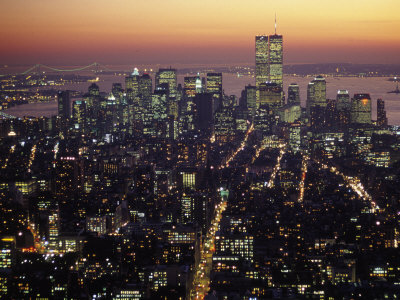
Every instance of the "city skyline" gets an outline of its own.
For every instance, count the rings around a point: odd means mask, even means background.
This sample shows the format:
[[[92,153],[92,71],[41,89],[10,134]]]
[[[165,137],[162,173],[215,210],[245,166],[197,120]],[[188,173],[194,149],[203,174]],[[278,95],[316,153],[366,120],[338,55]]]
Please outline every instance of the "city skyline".
[[[274,16],[277,15],[277,34],[285,35],[284,54],[286,63],[313,63],[336,62],[371,63],[399,63],[400,39],[396,31],[400,22],[395,1],[340,1],[322,4],[309,0],[300,1],[295,5],[289,1],[272,2],[255,0],[244,3],[236,1],[213,3],[207,0],[198,7],[194,1],[183,2],[178,0],[166,2],[137,3],[126,1],[109,2],[103,1],[79,3],[75,1],[54,3],[46,0],[22,3],[7,1],[0,3],[0,37],[8,43],[0,50],[1,64],[28,64],[40,62],[54,64],[78,64],[90,61],[100,61],[111,64],[126,63],[138,64],[151,62],[164,63],[249,63],[254,62],[253,36],[274,32]]]

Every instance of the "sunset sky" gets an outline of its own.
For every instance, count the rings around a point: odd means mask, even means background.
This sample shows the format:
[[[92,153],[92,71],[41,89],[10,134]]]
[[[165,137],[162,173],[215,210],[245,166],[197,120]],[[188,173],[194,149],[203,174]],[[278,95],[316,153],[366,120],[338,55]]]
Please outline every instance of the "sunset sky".
[[[277,0],[273,1],[267,0],[123,0],[0,0],[0,64],[84,64],[96,61],[107,64],[174,63],[252,63],[254,59],[254,37],[258,34],[272,34],[274,30],[274,16],[276,12],[278,21],[278,33],[284,36],[284,63],[352,62],[357,63],[400,63],[400,0]]]

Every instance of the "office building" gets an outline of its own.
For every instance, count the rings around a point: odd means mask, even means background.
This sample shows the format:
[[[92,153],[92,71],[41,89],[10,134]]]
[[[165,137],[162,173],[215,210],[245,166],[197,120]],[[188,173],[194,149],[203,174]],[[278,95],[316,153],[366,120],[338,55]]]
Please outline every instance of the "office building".
[[[299,85],[296,83],[291,83],[288,87],[288,93],[287,100],[287,104],[295,104],[300,105],[300,96]]]
[[[156,74],[155,80],[156,88],[160,86],[161,84],[166,83],[168,84],[169,93],[169,97],[172,98],[176,98],[177,88],[177,70],[175,69],[169,68],[167,69],[159,69],[159,70]]]
[[[268,83],[261,83],[259,86],[259,99],[257,103],[257,108],[261,106],[267,105],[271,109],[269,110],[275,111],[280,107],[282,106],[282,90],[280,86],[278,84],[270,82],[266,82]]]
[[[195,96],[196,94],[196,89],[197,77],[195,76],[186,76],[188,77],[184,77],[184,95],[189,98],[191,98]]]
[[[369,94],[355,94],[351,101],[351,113],[350,115],[352,124],[371,124],[371,99]]]
[[[254,112],[257,106],[256,94],[256,88],[255,86],[247,85],[243,91],[242,90],[241,101],[241,106],[243,107],[245,107],[252,113],[250,114],[254,115]]]
[[[87,116],[86,109],[87,109],[86,105],[86,101],[79,100],[75,100],[74,102],[73,100],[72,112],[73,110],[72,116],[74,127],[74,129],[78,130],[83,131],[85,128]]]
[[[139,79],[139,90],[140,104],[143,108],[148,109],[152,108],[151,107],[152,97],[152,89],[153,91],[152,84],[152,78],[148,75],[150,74],[143,74]]]
[[[385,101],[381,99],[378,99],[377,102],[377,125],[380,126],[387,126],[388,124],[388,120],[386,114],[385,105]]]
[[[211,93],[214,100],[215,101],[220,102],[222,98],[223,91],[222,88],[222,73],[207,73],[207,80],[206,89],[207,93]]]
[[[307,90],[307,111],[308,113],[313,106],[317,106],[326,107],[326,81],[324,77],[319,75],[320,76],[315,77],[308,85]]]
[[[269,54],[268,59],[269,81],[275,83],[283,90],[283,42],[282,35],[275,34],[269,36]]]
[[[139,98],[139,78],[140,78],[138,69],[136,68],[135,68],[131,75],[126,77],[125,80],[125,87],[126,93],[128,100],[129,103],[138,102]]]
[[[265,82],[269,81],[268,57],[268,36],[262,35],[255,37],[255,70],[256,88],[258,89],[261,83],[265,83]],[[257,98],[258,100],[258,95]]]
[[[58,116],[59,116],[67,120],[68,119],[70,118],[71,114],[71,106],[70,91],[66,90],[67,91],[59,91],[58,94]]]
[[[350,122],[350,115],[351,105],[349,93],[347,90],[339,90],[337,94],[336,101],[336,110],[337,114],[336,118],[339,126],[345,126],[349,124]]]

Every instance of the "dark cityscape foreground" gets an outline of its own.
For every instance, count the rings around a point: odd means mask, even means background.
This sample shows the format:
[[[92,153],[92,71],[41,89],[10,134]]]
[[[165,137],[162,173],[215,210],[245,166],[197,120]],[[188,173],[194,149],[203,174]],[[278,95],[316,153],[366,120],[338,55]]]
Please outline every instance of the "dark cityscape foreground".
[[[255,85],[244,86],[240,99],[224,94],[222,73],[185,77],[183,86],[177,83],[177,69],[158,69],[155,78],[135,69],[123,85],[116,83],[108,95],[93,82],[83,98],[75,98],[72,91],[58,91],[58,116],[16,119],[3,113],[0,122],[0,298],[12,299],[393,299],[400,296],[400,161],[400,126],[388,126],[384,99],[372,99],[367,92],[351,95],[345,90],[339,90],[336,99],[326,99],[326,79],[319,75],[308,84],[306,106],[301,108],[299,86],[295,83],[290,84],[287,92],[283,90],[283,52],[282,35],[255,37]],[[371,118],[372,102],[377,106],[377,120]]]

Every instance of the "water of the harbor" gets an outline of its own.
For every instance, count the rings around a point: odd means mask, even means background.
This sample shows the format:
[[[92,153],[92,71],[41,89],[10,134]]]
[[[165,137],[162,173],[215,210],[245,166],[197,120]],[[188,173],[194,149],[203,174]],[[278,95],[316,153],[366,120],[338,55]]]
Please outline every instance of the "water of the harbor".
[[[376,102],[378,98],[385,100],[385,103],[389,124],[396,125],[400,125],[400,94],[386,93],[396,89],[396,83],[388,80],[388,77],[326,77],[327,85],[327,97],[335,100],[338,89],[343,89],[348,90],[351,96],[356,93],[369,93],[372,100],[372,118],[376,119]],[[46,103],[34,103],[13,107],[7,110],[6,113],[19,117],[28,116],[51,116],[57,114],[57,103],[55,101]],[[223,73],[223,88],[226,94],[240,96],[241,92],[247,84],[255,85],[255,80],[253,76],[245,75],[239,76],[233,73]],[[302,105],[305,106],[307,85],[314,77],[306,77],[284,76],[284,89],[287,93],[287,88],[290,83],[295,83],[299,84]],[[101,91],[109,93],[113,83],[120,82],[124,88],[125,73],[118,75],[100,75],[97,83]],[[63,90],[67,89],[86,92],[91,83],[87,82],[63,85],[55,88]],[[190,74],[178,74],[178,83],[183,84],[183,77]],[[200,76],[206,76],[206,74],[200,74]],[[97,76],[92,73],[93,78]]]

